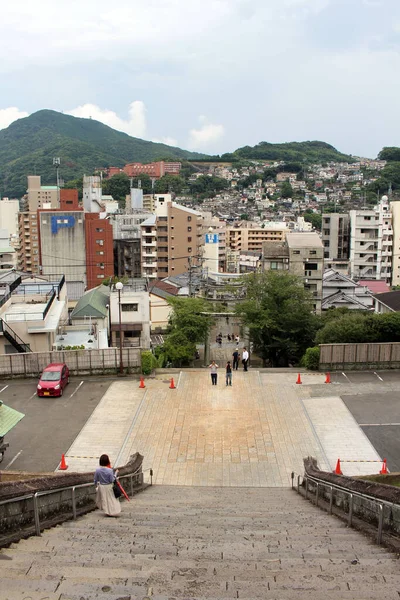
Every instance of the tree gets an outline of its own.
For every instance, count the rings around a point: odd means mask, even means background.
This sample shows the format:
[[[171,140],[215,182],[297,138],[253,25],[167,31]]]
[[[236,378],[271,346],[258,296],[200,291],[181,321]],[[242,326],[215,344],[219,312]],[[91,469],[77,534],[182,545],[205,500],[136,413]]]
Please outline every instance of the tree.
[[[116,200],[124,206],[125,202],[126,196],[130,194],[130,181],[128,176],[124,173],[118,173],[113,176],[109,179],[103,180],[102,185],[102,190],[104,195],[111,195],[115,201]]]
[[[163,194],[168,193],[172,193],[179,194],[186,185],[185,181],[181,176],[167,174],[162,177],[155,182],[155,187],[154,189],[155,193],[159,193]]]
[[[316,341],[318,344],[329,343],[368,343],[400,342],[400,313],[377,314],[373,314],[366,312],[354,314],[350,312],[335,318],[331,319],[317,332]]]
[[[312,213],[314,212],[308,213],[307,212],[304,214],[304,218],[306,222],[310,222],[314,228],[320,231],[322,226],[322,218],[321,214],[317,213]]]
[[[398,147],[384,147],[380,152],[378,155],[378,160],[393,161],[400,162],[400,148]]]
[[[172,307],[172,311],[169,322],[169,328],[161,351],[167,360],[171,362],[174,366],[181,366],[190,364],[194,358],[196,349],[196,343],[204,341],[211,325],[211,317],[201,313],[207,312],[208,305],[206,301],[200,298],[169,298],[168,301]]]
[[[291,184],[287,181],[286,181],[282,183],[281,188],[281,197],[284,198],[292,198],[293,194],[293,190]]]
[[[246,277],[243,282],[246,289],[246,300],[238,305],[237,311],[241,316],[245,325],[249,327],[251,339],[254,345],[254,349],[262,358],[265,363],[269,362],[273,366],[286,366],[291,362],[297,362],[308,347],[312,345],[318,324],[318,320],[312,311],[312,300],[310,294],[304,290],[302,279],[287,272],[269,271],[261,274],[252,274]]]

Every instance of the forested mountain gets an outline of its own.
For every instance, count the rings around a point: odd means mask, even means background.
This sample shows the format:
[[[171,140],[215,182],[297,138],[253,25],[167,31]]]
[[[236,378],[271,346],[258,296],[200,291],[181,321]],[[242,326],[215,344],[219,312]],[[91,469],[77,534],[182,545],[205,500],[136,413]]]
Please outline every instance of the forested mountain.
[[[263,141],[253,147],[247,146],[238,149],[232,153],[222,155],[221,159],[232,160],[241,160],[245,159],[262,160],[270,160],[292,162],[323,163],[332,161],[335,162],[354,162],[355,160],[352,156],[341,153],[332,146],[324,142],[318,141],[279,143],[274,144]]]
[[[115,130],[95,120],[79,118],[49,110],[41,110],[25,118],[15,121],[7,128],[0,131],[0,196],[21,197],[26,191],[28,174],[42,175],[42,185],[54,185],[56,181],[56,173],[53,164],[53,157],[61,158],[60,176],[66,181],[80,177],[84,174],[92,175],[95,168],[113,166],[121,167],[129,162],[150,162],[154,160],[200,158],[207,155],[190,152],[177,148],[136,138]]]

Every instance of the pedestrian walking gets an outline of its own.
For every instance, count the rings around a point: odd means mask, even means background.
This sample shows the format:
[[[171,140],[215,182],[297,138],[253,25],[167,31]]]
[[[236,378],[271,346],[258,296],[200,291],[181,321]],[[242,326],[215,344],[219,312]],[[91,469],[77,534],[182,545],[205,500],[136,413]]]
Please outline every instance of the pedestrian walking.
[[[245,346],[243,349],[242,358],[242,362],[244,371],[246,371],[248,370],[248,366],[249,354]]]
[[[218,366],[215,362],[214,360],[213,360],[209,367],[211,371],[211,377],[212,385],[217,385],[217,372]]]
[[[230,361],[228,361],[226,367],[226,386],[232,386],[232,369]]]
[[[121,506],[119,500],[115,496],[113,488],[114,483],[118,474],[118,470],[114,471],[111,467],[108,455],[104,454],[100,456],[99,463],[99,467],[95,470],[94,482],[96,486],[96,504],[98,508],[103,510],[107,516],[116,517],[121,513]]]
[[[240,341],[239,335],[236,335],[235,337],[235,341],[238,346]]]
[[[238,370],[239,360],[239,353],[238,348],[236,348],[232,355],[233,359],[233,370]]]
[[[231,337],[229,333],[228,332],[227,338],[229,343],[231,341]]]

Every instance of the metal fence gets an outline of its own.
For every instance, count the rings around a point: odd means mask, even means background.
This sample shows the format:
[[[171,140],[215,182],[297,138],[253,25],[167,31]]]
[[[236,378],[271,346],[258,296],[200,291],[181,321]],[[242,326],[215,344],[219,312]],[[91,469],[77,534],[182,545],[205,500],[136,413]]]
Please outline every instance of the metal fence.
[[[49,363],[61,363],[65,362],[68,366],[71,374],[110,374],[118,372],[120,368],[120,348],[110,348],[106,349],[50,351],[48,352],[11,354],[7,355],[0,355],[0,378],[38,376]],[[133,373],[139,371],[141,364],[141,349],[127,347],[122,350],[124,373]]]
[[[400,368],[400,342],[394,342],[392,343],[369,343],[347,344],[324,344],[320,345],[320,370],[359,369],[377,368],[384,369]]]

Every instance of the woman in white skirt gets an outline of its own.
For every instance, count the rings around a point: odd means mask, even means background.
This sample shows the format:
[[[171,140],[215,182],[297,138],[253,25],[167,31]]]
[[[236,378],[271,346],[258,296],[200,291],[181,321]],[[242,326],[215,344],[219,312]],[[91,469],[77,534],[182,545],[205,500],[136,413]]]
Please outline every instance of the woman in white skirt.
[[[114,471],[111,467],[108,455],[102,454],[99,460],[99,467],[95,470],[94,482],[96,486],[96,504],[98,508],[103,510],[107,516],[116,517],[121,513],[121,506],[119,500],[114,496],[113,485],[119,471]]]

